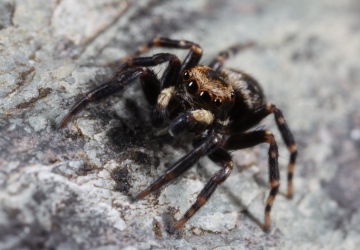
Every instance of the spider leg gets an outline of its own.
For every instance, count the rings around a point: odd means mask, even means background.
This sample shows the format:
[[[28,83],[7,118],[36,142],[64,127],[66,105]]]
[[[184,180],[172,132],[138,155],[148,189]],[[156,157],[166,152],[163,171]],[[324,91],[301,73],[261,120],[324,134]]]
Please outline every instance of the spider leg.
[[[238,44],[231,47],[226,50],[220,52],[216,57],[209,65],[209,67],[213,69],[215,71],[217,71],[221,69],[225,61],[230,57],[235,55],[243,50],[251,47],[255,45],[254,44],[253,42],[248,42],[250,43],[242,44]]]
[[[63,128],[72,118],[75,115],[87,105],[88,103],[93,102],[108,96],[118,91],[123,89],[143,73],[145,70],[140,68],[138,69],[125,72],[120,76],[118,78],[114,77],[105,83],[87,93],[83,98],[74,105],[65,117],[61,121],[58,129]]]
[[[294,170],[297,154],[297,146],[292,134],[290,130],[280,109],[278,109],[275,105],[271,104],[268,104],[267,107],[274,115],[277,126],[280,132],[289,152],[290,152],[290,157],[288,167],[288,174],[287,178],[288,182],[288,188],[287,186],[288,191],[287,195],[288,199],[293,197],[293,186],[292,182]]]
[[[118,75],[125,70],[129,68],[138,67],[151,67],[159,65],[163,63],[168,62],[169,64],[164,73],[161,79],[161,89],[167,88],[173,86],[175,86],[178,80],[180,73],[181,62],[179,58],[173,54],[167,53],[159,53],[149,57],[140,57],[131,59],[126,62],[119,67],[114,75]]]
[[[148,195],[152,192],[157,190],[169,182],[182,174],[191,167],[202,157],[207,155],[212,152],[223,144],[223,139],[221,135],[216,133],[213,133],[205,140],[199,145],[180,159],[162,176],[156,181],[146,189],[136,195],[136,199],[141,199]]]
[[[167,62],[174,67],[178,66],[179,69],[181,64],[180,59],[176,56],[172,54],[168,53],[159,53],[152,56],[146,57],[139,57],[131,59],[130,59],[121,65],[116,71],[115,75],[117,75],[123,71],[130,68],[139,67],[150,67],[159,65],[163,63]]]
[[[292,134],[281,111],[274,104],[268,103],[260,109],[254,113],[249,116],[247,116],[243,119],[240,119],[229,126],[228,133],[232,134],[241,132],[246,130],[254,126],[267,116],[271,114],[274,114],[276,124],[286,145],[288,150],[290,153],[290,157],[288,165],[287,185],[287,197],[292,199],[293,195],[293,184],[292,182],[295,165],[297,154],[297,146]]]
[[[156,102],[156,97],[160,91],[158,81],[154,73],[150,70],[146,68],[137,68],[135,69],[128,70],[119,75],[116,75],[108,81],[96,88],[87,93],[83,98],[74,105],[68,113],[62,120],[59,125],[58,129],[65,127],[68,122],[80,111],[88,104],[109,96],[123,89],[132,83],[135,79],[140,78],[145,92],[149,102]]]
[[[120,60],[121,64],[122,63],[127,61],[132,58],[136,57],[148,51],[153,47],[171,48],[178,49],[190,49],[190,51],[183,63],[181,69],[180,73],[181,72],[185,69],[187,69],[196,65],[197,65],[202,55],[202,51],[201,47],[197,44],[193,42],[184,40],[173,40],[168,38],[160,37],[155,37],[155,38],[146,44],[141,46],[132,54]]]
[[[190,51],[186,57],[185,58],[182,64],[181,71],[182,72],[187,69],[191,68],[197,65],[199,62],[201,58],[202,54],[202,49],[199,45],[195,43],[191,43],[190,50]]]
[[[115,73],[110,80],[86,94],[79,102],[75,104],[69,112],[60,123],[59,129],[64,127],[71,119],[76,114],[90,102],[92,102],[108,96],[123,89],[136,79],[138,77],[140,78],[145,95],[150,104],[155,105],[157,104],[158,95],[160,94],[161,86],[155,75],[151,70],[144,68],[138,68],[140,67],[155,66],[165,62],[169,62],[168,72],[174,73],[167,76],[169,80],[177,79],[180,66],[180,60],[174,55],[167,53],[160,53],[150,57],[136,58],[128,61],[121,66],[119,68]]]
[[[182,218],[175,223],[172,230],[177,230],[180,228],[206,203],[219,185],[225,181],[232,172],[233,164],[231,156],[224,149],[218,148],[212,153],[208,157],[213,161],[221,166],[220,170],[216,172],[206,185],[204,187],[198,195],[195,202],[187,211],[182,217]]]
[[[269,229],[270,225],[270,213],[272,205],[278,191],[280,184],[280,177],[278,165],[278,148],[277,144],[273,135],[270,131],[264,130],[254,131],[231,136],[227,139],[224,145],[224,148],[230,150],[235,150],[247,148],[252,147],[261,143],[268,143],[269,145],[268,156],[269,154],[269,174],[270,192],[266,202],[265,213],[265,220],[263,228],[265,231]]]

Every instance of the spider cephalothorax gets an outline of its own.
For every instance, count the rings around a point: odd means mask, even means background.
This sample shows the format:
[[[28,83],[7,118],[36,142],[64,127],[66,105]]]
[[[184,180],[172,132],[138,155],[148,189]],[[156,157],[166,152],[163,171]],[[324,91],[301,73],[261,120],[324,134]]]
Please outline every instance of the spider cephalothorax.
[[[108,96],[124,88],[139,78],[146,98],[153,107],[151,118],[154,126],[159,126],[165,123],[169,123],[169,131],[174,137],[186,132],[194,133],[193,145],[194,149],[181,158],[162,176],[155,182],[136,196],[139,200],[158,189],[183,173],[191,167],[202,157],[207,156],[215,163],[222,168],[212,177],[199,194],[195,202],[179,221],[174,225],[173,229],[177,230],[203,206],[213,193],[219,184],[225,181],[232,171],[233,165],[231,157],[227,150],[238,150],[254,146],[261,143],[269,143],[269,181],[271,190],[266,202],[264,230],[270,228],[270,211],[274,200],[279,188],[278,148],[273,134],[267,130],[249,130],[267,116],[273,114],[278,127],[290,153],[290,160],[288,166],[288,198],[293,197],[292,179],[297,152],[296,144],[281,112],[275,105],[268,103],[258,82],[252,77],[241,71],[227,68],[222,69],[224,61],[232,54],[253,44],[232,46],[229,50],[221,52],[208,66],[198,65],[202,54],[200,46],[193,42],[157,37],[142,47],[126,60],[109,80],[83,97],[70,111],[60,123],[60,128],[64,127],[76,113],[80,111],[86,104]],[[148,57],[136,57],[152,47],[162,47],[184,49],[190,49],[189,53],[182,63],[174,54],[161,53]],[[168,62],[168,66],[159,80],[153,71],[148,68]]]
[[[222,117],[226,117],[228,112],[232,107],[234,103],[235,98],[235,94],[233,89],[231,85],[224,80],[217,72],[213,71],[210,67],[200,65],[184,71],[182,75],[183,79],[182,85],[186,90],[185,98],[190,100],[191,103],[194,108],[202,108],[210,110],[218,118]]]

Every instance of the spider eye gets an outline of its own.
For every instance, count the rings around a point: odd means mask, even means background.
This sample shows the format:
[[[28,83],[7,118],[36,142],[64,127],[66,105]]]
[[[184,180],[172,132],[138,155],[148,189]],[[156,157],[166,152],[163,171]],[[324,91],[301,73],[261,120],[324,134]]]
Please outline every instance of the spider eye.
[[[217,99],[214,101],[216,106],[219,107],[222,105],[222,100],[218,99]]]
[[[212,102],[212,98],[211,94],[207,91],[202,91],[201,93],[200,91],[199,98],[202,103],[203,103],[207,104]]]
[[[231,92],[231,98],[232,100],[235,96],[235,93],[233,92]]]
[[[198,90],[198,86],[196,82],[195,81],[192,81],[188,82],[186,86],[187,90],[190,94],[195,94]]]
[[[183,79],[185,80],[189,80],[190,76],[191,75],[187,72],[189,71],[184,71],[183,74]]]

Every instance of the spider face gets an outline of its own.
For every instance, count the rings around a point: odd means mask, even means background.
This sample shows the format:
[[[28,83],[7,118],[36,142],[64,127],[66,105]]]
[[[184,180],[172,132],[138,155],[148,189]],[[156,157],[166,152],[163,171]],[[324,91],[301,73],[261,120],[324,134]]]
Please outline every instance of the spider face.
[[[224,62],[229,56],[245,48],[252,46],[252,44],[234,46],[220,53],[208,66],[198,65],[202,54],[202,49],[196,43],[157,37],[127,58],[128,60],[121,65],[112,78],[97,88],[89,92],[77,103],[73,107],[61,122],[59,128],[63,128],[71,119],[77,113],[89,103],[108,96],[124,88],[139,78],[146,98],[153,109],[151,115],[153,125],[169,124],[169,132],[174,136],[189,132],[194,134],[193,145],[194,149],[182,157],[155,182],[136,196],[140,200],[182,174],[191,167],[202,157],[206,156],[221,168],[204,187],[193,204],[180,220],[175,223],[172,229],[177,230],[202,207],[221,183],[225,181],[232,171],[233,165],[229,150],[233,151],[251,147],[263,143],[269,144],[269,182],[271,190],[266,201],[264,231],[270,227],[270,213],[272,205],[279,188],[278,148],[273,134],[267,130],[249,130],[267,116],[272,114],[290,153],[290,158],[288,166],[288,198],[293,196],[292,180],[297,152],[296,143],[281,111],[275,105],[268,103],[258,82],[253,78],[242,71],[230,69],[222,69]],[[184,49],[191,50],[183,62],[173,54],[167,53],[161,53],[148,57],[136,57],[150,49],[150,47],[158,47]],[[168,62],[168,66],[160,81],[150,67]]]
[[[235,94],[233,89],[231,85],[224,80],[217,72],[213,70],[208,66],[198,65],[183,72],[182,75],[183,80],[182,84],[184,89],[185,96],[184,98],[188,100],[195,109],[206,109],[212,112],[217,116],[216,114],[220,113],[224,115],[232,108],[235,102]]]

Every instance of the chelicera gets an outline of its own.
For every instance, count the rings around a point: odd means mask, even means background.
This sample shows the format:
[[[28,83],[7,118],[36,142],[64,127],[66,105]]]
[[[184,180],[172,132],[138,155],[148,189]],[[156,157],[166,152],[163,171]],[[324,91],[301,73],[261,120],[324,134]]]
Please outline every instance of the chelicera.
[[[278,147],[273,134],[267,130],[251,129],[267,116],[273,114],[280,133],[290,153],[290,158],[288,166],[288,177],[287,195],[290,199],[293,195],[292,181],[297,151],[296,144],[281,111],[274,105],[267,102],[260,85],[255,79],[242,71],[223,67],[225,60],[231,55],[236,53],[245,48],[252,46],[251,43],[233,46],[222,52],[207,66],[199,64],[202,54],[202,49],[198,44],[188,41],[157,37],[145,45],[139,48],[136,52],[129,56],[108,81],[87,93],[80,101],[75,104],[61,122],[59,128],[63,128],[71,119],[75,115],[89,103],[109,96],[127,87],[137,79],[140,80],[146,99],[152,107],[151,119],[154,126],[158,127],[168,124],[170,135],[177,136],[187,132],[194,133],[193,149],[174,164],[155,182],[146,189],[137,194],[136,198],[141,199],[178,177],[195,164],[200,158],[207,156],[220,168],[202,189],[194,203],[182,217],[173,225],[173,230],[179,229],[188,220],[204,205],[219,185],[225,181],[232,171],[233,163],[229,151],[244,149],[263,143],[269,144],[268,156],[270,193],[266,201],[264,231],[270,228],[270,211],[279,188]],[[181,49],[188,49],[189,53],[183,61],[173,54],[167,53],[161,53],[146,57],[137,57],[152,47],[159,47]],[[150,68],[165,63],[169,63],[160,80]]]

